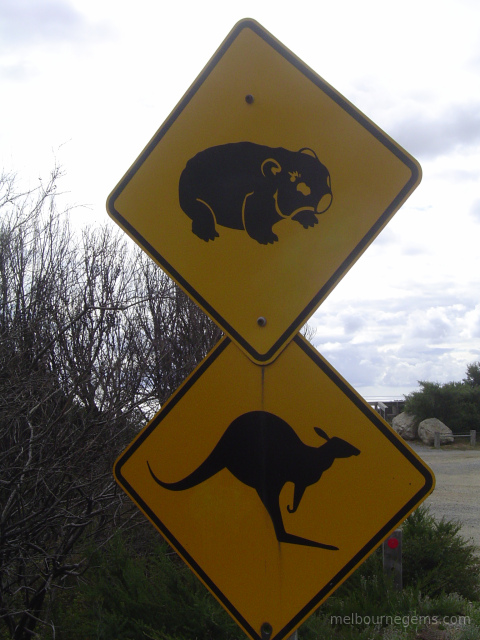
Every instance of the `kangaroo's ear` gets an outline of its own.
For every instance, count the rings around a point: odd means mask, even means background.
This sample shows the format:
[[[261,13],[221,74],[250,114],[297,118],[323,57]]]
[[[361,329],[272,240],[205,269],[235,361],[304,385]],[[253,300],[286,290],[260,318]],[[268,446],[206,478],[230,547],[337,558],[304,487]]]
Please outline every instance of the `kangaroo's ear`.
[[[315,427],[314,428],[314,429],[318,435],[328,441],[329,440],[330,440],[329,436],[327,435],[325,431],[324,432],[321,428]]]

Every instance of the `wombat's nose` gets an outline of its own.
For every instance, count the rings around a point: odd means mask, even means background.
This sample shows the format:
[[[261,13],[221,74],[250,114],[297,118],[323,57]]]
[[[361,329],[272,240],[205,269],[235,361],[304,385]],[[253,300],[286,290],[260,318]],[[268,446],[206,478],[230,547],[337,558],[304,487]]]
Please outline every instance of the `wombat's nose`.
[[[332,195],[331,193],[327,193],[321,198],[317,205],[316,212],[316,213],[320,214],[324,212],[331,206],[332,200]]]

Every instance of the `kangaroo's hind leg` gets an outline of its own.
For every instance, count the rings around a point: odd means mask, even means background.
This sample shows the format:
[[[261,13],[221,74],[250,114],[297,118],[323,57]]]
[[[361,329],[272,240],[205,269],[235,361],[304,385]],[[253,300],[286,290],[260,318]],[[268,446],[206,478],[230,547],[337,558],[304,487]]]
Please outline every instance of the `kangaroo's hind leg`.
[[[282,516],[279,504],[279,494],[271,496],[262,495],[258,490],[258,494],[269,514],[270,515],[277,539],[279,542],[288,543],[325,549],[328,550],[338,550],[338,547],[317,542],[286,532],[283,522]]]

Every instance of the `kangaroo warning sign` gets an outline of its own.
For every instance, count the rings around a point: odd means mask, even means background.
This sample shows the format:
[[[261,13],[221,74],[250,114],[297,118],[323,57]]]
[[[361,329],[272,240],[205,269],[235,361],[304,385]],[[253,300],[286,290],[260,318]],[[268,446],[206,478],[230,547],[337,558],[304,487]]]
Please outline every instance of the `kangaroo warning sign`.
[[[263,365],[273,361],[367,247],[419,183],[421,172],[417,162],[372,122],[257,23],[248,19],[237,24],[163,125],[159,129],[109,197],[107,207],[111,216],[210,316],[251,359]]]
[[[218,344],[119,458],[114,468],[117,481],[221,603],[253,640],[280,640],[290,635],[354,570],[434,488],[431,471],[303,338],[297,336],[270,366],[258,367],[226,337]]]

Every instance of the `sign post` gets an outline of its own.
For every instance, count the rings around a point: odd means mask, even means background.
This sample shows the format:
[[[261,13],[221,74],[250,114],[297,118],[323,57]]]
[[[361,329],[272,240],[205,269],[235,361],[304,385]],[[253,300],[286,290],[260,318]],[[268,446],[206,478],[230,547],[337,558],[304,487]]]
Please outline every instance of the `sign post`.
[[[252,640],[286,639],[433,490],[433,475],[420,459],[298,332],[302,326],[420,182],[421,169],[415,160],[257,23],[246,19],[234,28],[187,93],[110,195],[107,206],[112,217],[210,316],[226,334],[117,460],[114,470],[117,481]]]

